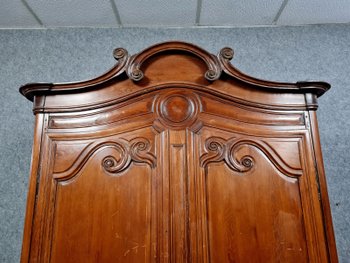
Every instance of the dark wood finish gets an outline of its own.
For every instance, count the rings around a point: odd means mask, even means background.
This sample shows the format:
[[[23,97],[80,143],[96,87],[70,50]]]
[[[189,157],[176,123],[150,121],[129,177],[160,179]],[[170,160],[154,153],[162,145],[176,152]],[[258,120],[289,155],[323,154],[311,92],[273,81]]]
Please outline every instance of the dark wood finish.
[[[216,56],[194,45],[182,42],[166,42],[151,47],[130,57],[125,49],[116,49],[113,56],[120,61],[109,72],[93,80],[64,84],[33,83],[21,87],[20,92],[33,102],[36,121],[30,182],[21,262],[338,262],[337,257],[316,119],[317,98],[331,87],[323,82],[280,83],[261,80],[245,75],[230,64],[233,54],[233,49],[225,48]]]

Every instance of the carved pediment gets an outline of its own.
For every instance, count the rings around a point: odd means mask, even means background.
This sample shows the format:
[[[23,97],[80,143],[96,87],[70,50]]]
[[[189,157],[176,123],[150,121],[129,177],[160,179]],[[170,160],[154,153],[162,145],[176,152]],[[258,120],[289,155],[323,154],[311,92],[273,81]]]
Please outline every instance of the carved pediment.
[[[198,83],[205,85],[210,85],[225,75],[244,86],[248,86],[254,89],[277,93],[310,93],[319,97],[331,87],[328,83],[319,81],[311,82],[300,82],[292,83],[268,81],[255,78],[245,74],[234,67],[230,62],[234,53],[232,49],[227,47],[223,48],[216,56],[197,46],[189,43],[177,41],[171,41],[154,45],[134,55],[130,56],[126,50],[122,48],[115,49],[113,55],[119,61],[114,67],[104,74],[96,78],[85,81],[69,83],[32,83],[25,85],[20,88],[20,92],[28,99],[32,101],[35,96],[47,95],[64,94],[80,93],[102,88],[115,80],[117,82],[122,80],[121,75],[126,75],[134,82],[142,82],[146,77],[143,67],[149,60],[154,59],[163,58],[172,54],[183,54],[198,59],[193,63],[196,64],[199,59],[206,67]],[[168,67],[163,65],[161,69],[157,68],[157,74],[162,75],[162,71],[166,72],[173,70],[177,72],[172,76],[178,76],[181,72],[176,71],[182,65],[175,66],[165,61]],[[148,82],[144,81],[143,83],[136,84],[143,88],[147,88]],[[174,80],[167,78],[168,83],[181,80],[176,78]],[[194,78],[192,83],[196,83]],[[190,81],[186,78],[184,81]]]

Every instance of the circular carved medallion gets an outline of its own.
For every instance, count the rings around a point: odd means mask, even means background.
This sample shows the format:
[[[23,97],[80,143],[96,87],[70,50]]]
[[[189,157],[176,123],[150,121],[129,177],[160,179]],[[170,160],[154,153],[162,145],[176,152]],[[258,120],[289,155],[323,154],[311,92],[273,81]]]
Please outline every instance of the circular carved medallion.
[[[175,122],[177,123],[182,122],[189,118],[191,114],[193,111],[193,106],[190,100],[183,96],[176,95],[172,95],[167,98],[162,104],[162,111],[163,117],[170,121]]]
[[[155,113],[158,115],[157,118],[164,125],[169,126],[176,129],[177,128],[182,129],[190,126],[196,121],[198,112],[200,111],[201,105],[199,98],[194,93],[185,91],[180,92],[171,92],[164,94],[160,95],[156,100],[154,105],[155,109]]]

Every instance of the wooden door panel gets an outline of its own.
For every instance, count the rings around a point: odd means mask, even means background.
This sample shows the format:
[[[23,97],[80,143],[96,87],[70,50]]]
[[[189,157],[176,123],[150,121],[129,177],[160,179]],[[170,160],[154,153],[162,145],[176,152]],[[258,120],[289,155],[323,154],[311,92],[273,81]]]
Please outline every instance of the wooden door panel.
[[[51,262],[145,262],[150,260],[153,247],[151,236],[152,196],[152,173],[147,165],[139,165],[131,164],[126,171],[116,174],[106,174],[100,163],[106,154],[112,154],[105,150],[94,155],[92,161],[88,162],[81,172],[72,179],[61,181],[57,183],[55,206],[55,215],[53,231]]]
[[[111,136],[106,135],[102,138],[79,139],[80,134],[69,140],[61,140],[59,135],[55,134],[48,142],[54,158],[49,161],[48,173],[43,175],[42,180],[49,180],[49,187],[40,189],[40,195],[49,201],[48,210],[44,210],[37,222],[45,222],[46,235],[41,237],[43,240],[39,255],[32,253],[33,260],[40,259],[49,262],[153,262],[157,253],[157,223],[156,160],[154,153],[154,134],[148,127],[135,131],[131,131]],[[148,137],[136,136],[141,134]]]
[[[307,211],[303,211],[302,198],[302,193],[299,180],[304,177],[301,162],[300,148],[303,148],[301,136],[297,134],[289,137],[271,138],[252,136],[205,127],[198,138],[200,142],[200,161],[203,171],[202,176],[204,190],[202,198],[206,201],[203,208],[206,212],[205,233],[208,244],[209,258],[210,262],[296,262],[309,262],[309,246],[306,242],[307,238],[311,233],[306,233],[304,216],[310,217]]]
[[[263,156],[259,154],[255,156],[255,170],[245,173],[234,171],[225,164],[210,164],[206,173],[206,191],[208,215],[209,247],[211,262],[296,262],[307,262],[308,256],[306,246],[298,182],[297,178],[289,178],[282,174]]]

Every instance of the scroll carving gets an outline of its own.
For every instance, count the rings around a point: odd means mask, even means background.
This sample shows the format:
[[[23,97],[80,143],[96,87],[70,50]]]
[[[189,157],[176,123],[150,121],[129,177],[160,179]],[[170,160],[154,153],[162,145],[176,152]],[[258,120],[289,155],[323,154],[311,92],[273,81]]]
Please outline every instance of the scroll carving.
[[[113,148],[118,152],[120,157],[116,158],[110,155],[105,157],[102,161],[102,165],[105,170],[111,173],[118,173],[122,171],[128,167],[132,161],[140,163],[147,163],[150,167],[154,168],[156,164],[156,159],[154,155],[150,152],[151,146],[149,140],[142,137],[131,140],[129,144],[120,142],[116,142],[112,144]]]
[[[291,177],[302,176],[302,170],[293,168],[286,164],[276,152],[267,144],[265,142],[252,139],[238,138],[233,138],[226,140],[222,138],[218,137],[209,137],[205,142],[205,147],[206,153],[203,154],[200,159],[200,163],[202,167],[207,167],[208,164],[214,162],[219,162],[224,161],[229,167],[231,169],[235,171],[244,173],[249,171],[255,166],[255,162],[254,157],[250,155],[246,155],[240,156],[239,152],[242,148],[247,147],[252,147],[256,150],[258,150],[264,154],[273,164],[276,168],[284,174]]]
[[[238,159],[236,155],[237,150],[240,148],[243,142],[235,139],[232,139],[227,141],[222,138],[218,137],[211,137],[206,140],[205,144],[205,148],[207,152],[201,156],[200,161],[202,167],[206,167],[209,163],[214,162],[218,162],[225,161],[228,166],[233,170],[239,172],[246,172],[250,170],[254,165],[254,160],[252,156],[247,155],[242,157],[243,158]]]
[[[231,60],[233,58],[234,54],[234,53],[233,49],[228,47],[225,47],[221,49],[220,52],[220,56],[225,59],[227,60]]]
[[[128,146],[127,144],[120,142],[115,142],[107,144],[103,145],[107,147],[113,147],[113,149],[117,151],[119,155],[119,159],[111,155],[105,157],[102,161],[102,165],[105,170],[111,173],[117,173],[122,171],[128,167],[131,161]]]
[[[101,149],[106,148],[112,148],[115,152],[115,154],[110,154],[102,159],[101,164],[105,171],[110,172],[108,173],[116,174],[121,172],[128,168],[132,161],[139,163],[146,163],[153,169],[156,165],[156,158],[151,151],[151,144],[149,140],[143,137],[138,137],[129,141],[123,139],[119,139],[115,141],[111,141],[103,142],[96,144],[90,146],[84,149],[77,160],[69,168],[64,171],[58,173],[54,173],[54,178],[64,180],[74,177],[83,167],[91,157],[94,153]]]
[[[131,160],[141,163],[147,163],[153,169],[156,165],[156,157],[151,153],[150,148],[151,150],[151,145],[149,141],[145,138],[140,137],[131,141],[130,154]]]
[[[122,48],[117,48],[113,51],[113,55],[116,60],[120,60],[124,58],[127,58],[128,57],[128,53],[126,49]]]

